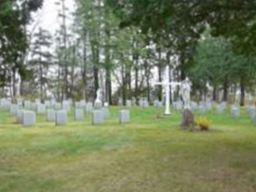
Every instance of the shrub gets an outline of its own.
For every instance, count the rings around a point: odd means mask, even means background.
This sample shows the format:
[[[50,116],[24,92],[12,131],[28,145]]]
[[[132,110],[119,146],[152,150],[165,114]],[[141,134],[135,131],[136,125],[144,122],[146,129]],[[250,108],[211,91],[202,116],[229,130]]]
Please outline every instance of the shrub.
[[[210,128],[210,121],[206,118],[201,117],[197,119],[196,122],[197,126],[199,127],[201,131],[208,131]]]

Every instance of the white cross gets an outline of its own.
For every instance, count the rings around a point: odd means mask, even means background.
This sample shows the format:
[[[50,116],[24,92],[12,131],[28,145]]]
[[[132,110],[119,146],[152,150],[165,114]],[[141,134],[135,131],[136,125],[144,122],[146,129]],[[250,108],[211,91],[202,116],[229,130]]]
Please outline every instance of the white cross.
[[[172,89],[172,94],[173,92],[174,91],[176,86],[180,85],[180,83],[176,82],[170,82],[169,70],[169,66],[167,64],[165,72],[165,80],[162,82],[155,82],[155,85],[160,85],[164,87],[165,91],[165,113],[163,114],[167,115],[171,115],[170,108],[170,85]]]

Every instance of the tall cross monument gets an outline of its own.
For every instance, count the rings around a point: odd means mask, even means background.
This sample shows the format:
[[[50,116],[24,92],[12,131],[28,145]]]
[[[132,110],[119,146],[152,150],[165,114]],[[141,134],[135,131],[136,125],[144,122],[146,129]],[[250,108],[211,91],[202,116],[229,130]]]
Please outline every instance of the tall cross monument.
[[[170,108],[170,86],[173,92],[173,90],[174,90],[176,86],[180,85],[180,83],[172,81],[170,83],[170,78],[169,73],[170,69],[168,65],[167,64],[165,71],[165,76],[164,81],[160,82],[155,82],[155,85],[159,85],[164,87],[165,93],[165,110],[164,114],[167,115],[171,115]]]

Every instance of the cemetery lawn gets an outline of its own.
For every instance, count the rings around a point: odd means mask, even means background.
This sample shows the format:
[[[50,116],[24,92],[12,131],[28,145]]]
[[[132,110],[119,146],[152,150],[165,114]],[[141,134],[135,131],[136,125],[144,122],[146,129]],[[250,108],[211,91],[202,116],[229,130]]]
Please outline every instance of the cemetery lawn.
[[[161,110],[150,108],[145,110],[137,108],[130,109],[132,122],[126,125],[119,125],[117,120],[119,108],[113,106],[111,110],[112,116],[103,126],[92,126],[89,115],[84,122],[73,122],[71,114],[67,127],[57,127],[52,123],[45,122],[43,117],[38,118],[36,126],[31,128],[23,128],[14,122],[7,112],[0,112],[0,191],[7,192],[11,191],[20,192],[78,192],[82,191],[89,192],[207,192],[256,192],[256,129],[244,112],[240,119],[232,119],[229,114],[219,115],[212,113],[206,114],[212,123],[212,130],[208,132],[189,132],[181,131],[179,127],[181,115],[177,112],[169,118],[159,118]]]

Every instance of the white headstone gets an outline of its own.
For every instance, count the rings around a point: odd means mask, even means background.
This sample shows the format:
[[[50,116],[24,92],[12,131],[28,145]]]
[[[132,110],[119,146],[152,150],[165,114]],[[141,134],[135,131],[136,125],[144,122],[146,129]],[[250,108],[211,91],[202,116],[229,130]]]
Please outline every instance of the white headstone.
[[[132,107],[132,101],[131,100],[127,100],[126,103],[126,107]]]
[[[34,111],[23,111],[22,116],[22,123],[24,127],[32,126],[35,125],[36,121],[36,115]]]
[[[125,123],[129,123],[130,121],[130,114],[129,110],[121,110],[119,114],[119,123],[121,124]]]
[[[56,118],[55,110],[51,109],[48,109],[47,112],[47,121],[50,122],[55,122],[55,116]]]
[[[240,110],[238,106],[232,106],[231,109],[231,114],[233,118],[238,118],[240,115]]]
[[[37,103],[36,106],[36,110],[37,114],[45,114],[46,112],[46,108],[45,104],[39,103]]]
[[[76,108],[75,111],[75,120],[78,121],[83,121],[84,119],[84,110],[81,108]]]
[[[92,113],[92,124],[95,125],[103,124],[105,119],[104,112],[101,110],[94,110]]]
[[[12,104],[10,107],[10,113],[12,116],[16,116],[17,110],[18,112],[19,106],[18,105]]]
[[[93,110],[93,103],[91,102],[87,102],[89,103],[86,103],[85,109],[86,113],[91,113]]]
[[[55,120],[56,125],[66,125],[68,121],[68,117],[67,112],[66,110],[58,110],[60,111],[56,111],[56,115]]]

